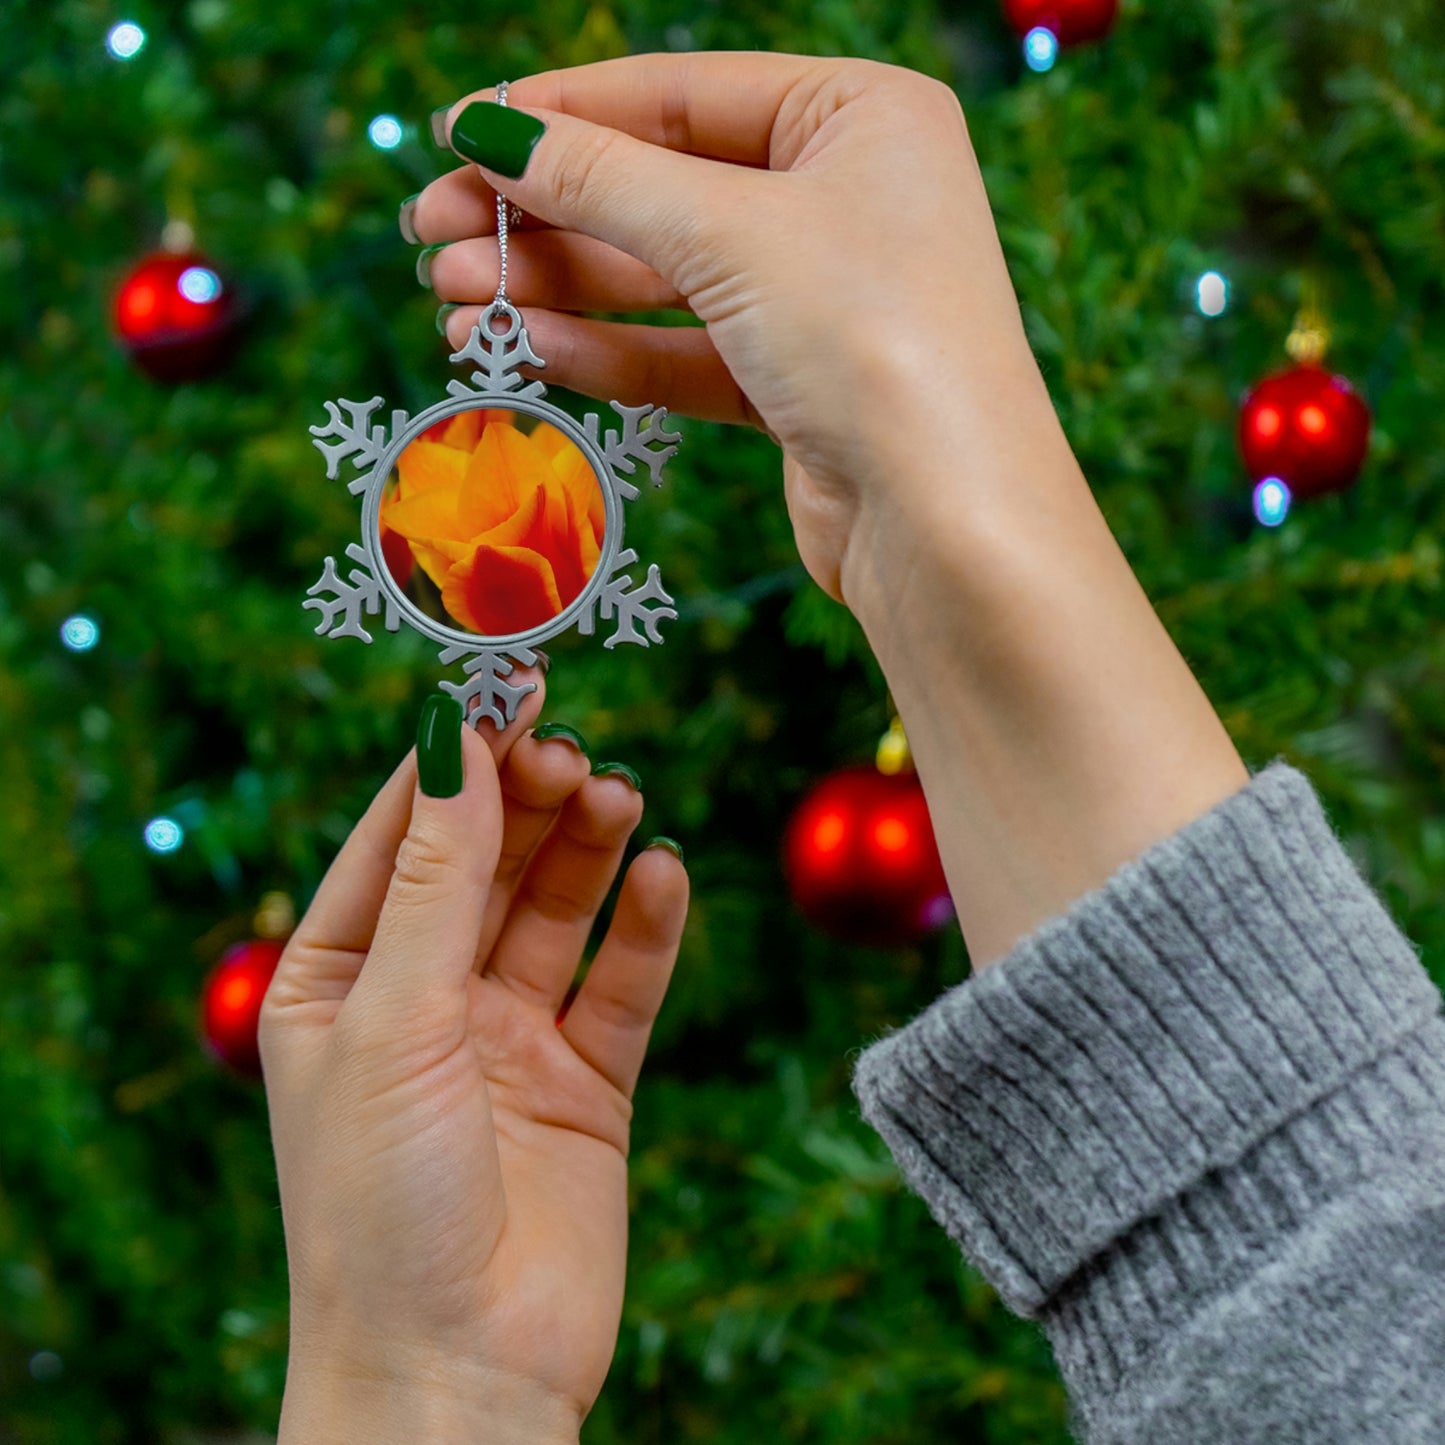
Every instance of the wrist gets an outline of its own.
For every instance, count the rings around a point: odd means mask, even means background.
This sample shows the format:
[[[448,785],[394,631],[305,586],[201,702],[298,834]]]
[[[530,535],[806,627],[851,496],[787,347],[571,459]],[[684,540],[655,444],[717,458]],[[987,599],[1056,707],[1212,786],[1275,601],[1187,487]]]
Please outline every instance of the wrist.
[[[1122,865],[1199,816],[1248,781],[1248,773],[1205,694],[1153,609],[1061,436],[1034,417],[1012,421],[1013,432],[976,430],[973,454],[956,444],[917,451],[900,502],[853,531],[861,544],[843,557],[842,588],[880,662],[909,738],[971,960],[977,969],[1003,958],[1018,941],[1104,883]]]
[[[577,1445],[583,1410],[554,1396],[538,1383],[495,1372],[476,1362],[429,1357],[423,1353],[395,1348],[365,1360],[292,1348],[278,1432],[278,1445],[393,1445],[404,1440],[410,1445],[505,1445]]]
[[[859,511],[840,565],[840,590],[882,659],[894,632],[913,633],[918,622],[906,610],[947,608],[959,624],[958,608],[997,592],[984,564],[1013,548],[1039,542],[1038,530],[1048,524],[1065,533],[1102,520],[1032,357],[1001,365],[983,402],[981,388],[962,385],[956,372],[916,385],[912,375],[896,370],[899,386],[870,413],[878,430],[863,449],[867,474],[858,478]]]

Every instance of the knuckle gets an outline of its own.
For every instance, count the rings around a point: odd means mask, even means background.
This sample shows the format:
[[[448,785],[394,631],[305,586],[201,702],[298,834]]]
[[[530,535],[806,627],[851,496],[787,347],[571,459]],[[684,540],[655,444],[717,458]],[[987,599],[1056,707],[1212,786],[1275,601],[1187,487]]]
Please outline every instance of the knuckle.
[[[393,886],[405,892],[427,893],[452,887],[460,880],[461,870],[450,846],[450,841],[441,829],[413,819],[412,826],[398,848],[393,875]]]
[[[616,132],[600,127],[587,130],[573,142],[555,170],[551,190],[559,208],[564,215],[571,216],[585,208],[599,181],[601,169],[606,167],[611,153],[619,138]]]
[[[600,989],[589,999],[589,1006],[595,1018],[607,1028],[625,1036],[646,1035],[652,1028],[655,1018],[652,1011],[639,1006],[635,1000],[621,994]]]

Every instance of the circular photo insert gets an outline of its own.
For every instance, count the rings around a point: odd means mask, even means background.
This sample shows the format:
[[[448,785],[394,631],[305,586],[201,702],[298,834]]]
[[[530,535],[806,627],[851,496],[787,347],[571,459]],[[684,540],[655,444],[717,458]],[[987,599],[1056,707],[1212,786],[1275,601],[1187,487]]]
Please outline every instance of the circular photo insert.
[[[379,513],[380,547],[389,574],[402,593],[433,621],[485,637],[507,637],[541,627],[563,613],[583,593],[599,562],[605,529],[605,501],[600,480],[582,450],[556,426],[519,411],[473,407],[434,424],[404,447],[381,495]]]

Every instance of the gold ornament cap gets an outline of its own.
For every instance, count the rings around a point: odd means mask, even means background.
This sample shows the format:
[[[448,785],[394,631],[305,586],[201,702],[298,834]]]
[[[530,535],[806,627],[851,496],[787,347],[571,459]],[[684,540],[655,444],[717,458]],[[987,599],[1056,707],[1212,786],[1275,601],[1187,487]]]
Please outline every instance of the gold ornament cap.
[[[888,730],[881,739],[876,750],[875,760],[877,769],[886,776],[893,776],[913,769],[911,750],[899,716],[894,715]]]
[[[1306,282],[1302,303],[1291,332],[1286,341],[1286,352],[1298,365],[1321,364],[1330,345],[1331,334],[1327,320],[1320,306],[1316,287]]]
[[[280,890],[264,893],[253,919],[253,930],[258,939],[285,940],[294,930],[296,922],[294,905],[290,896]]]

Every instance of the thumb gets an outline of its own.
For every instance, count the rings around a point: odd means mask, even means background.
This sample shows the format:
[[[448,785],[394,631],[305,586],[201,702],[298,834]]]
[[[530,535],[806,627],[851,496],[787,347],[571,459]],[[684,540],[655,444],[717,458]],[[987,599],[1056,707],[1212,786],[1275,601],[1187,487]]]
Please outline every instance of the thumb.
[[[397,849],[394,866],[368,954],[344,1007],[369,1024],[406,1039],[419,1012],[432,1021],[464,1022],[467,984],[500,852],[502,828],[502,804],[496,764],[486,743],[472,727],[464,727],[461,706],[451,697],[436,693],[424,704],[418,729],[417,774],[407,831]]]
[[[552,225],[595,237],[646,263],[685,294],[699,290],[709,278],[696,275],[695,263],[712,239],[727,234],[720,218],[735,214],[752,193],[759,174],[747,168],[685,154],[638,139],[634,135],[555,110],[503,106],[490,99],[471,99],[456,106],[446,120],[452,150],[481,167],[483,178],[527,212]]]

